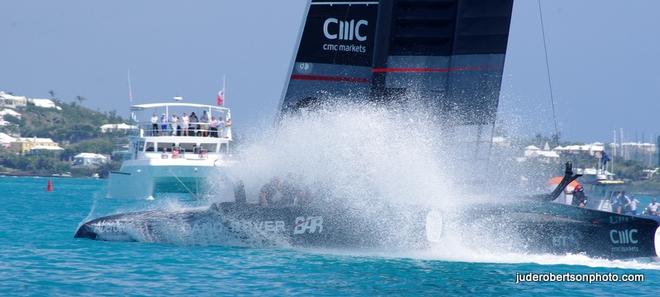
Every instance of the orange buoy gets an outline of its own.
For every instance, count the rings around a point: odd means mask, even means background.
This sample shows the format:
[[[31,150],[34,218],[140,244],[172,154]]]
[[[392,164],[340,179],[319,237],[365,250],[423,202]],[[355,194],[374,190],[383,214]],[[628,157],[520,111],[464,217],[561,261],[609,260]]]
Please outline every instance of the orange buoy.
[[[52,180],[50,179],[48,179],[47,186],[47,192],[51,192],[53,191],[53,187]]]

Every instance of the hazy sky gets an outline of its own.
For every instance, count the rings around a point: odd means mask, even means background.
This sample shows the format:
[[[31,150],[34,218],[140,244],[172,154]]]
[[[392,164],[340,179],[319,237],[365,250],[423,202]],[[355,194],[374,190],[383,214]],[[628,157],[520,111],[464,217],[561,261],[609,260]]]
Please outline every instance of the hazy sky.
[[[16,1],[2,0],[0,4],[0,36],[2,43],[0,51],[0,89],[31,97],[48,97],[48,90],[54,90],[58,98],[69,101],[80,95],[88,98],[85,105],[102,110],[116,110],[123,114],[128,114],[127,70],[131,71],[135,103],[168,100],[174,96],[183,96],[191,101],[214,103],[216,92],[222,87],[222,75],[227,74],[227,100],[237,126],[244,129],[257,129],[270,124],[281,95],[306,2],[302,0],[274,1],[270,0],[236,1],[200,0],[196,1],[132,0],[92,1],[83,0],[43,1],[29,0]],[[613,128],[623,128],[627,140],[647,139],[660,133],[660,34],[660,0],[617,1],[611,0],[542,0],[546,37],[559,128],[565,139],[591,141],[611,141]],[[499,113],[511,132],[531,134],[538,132],[552,134],[553,126],[537,0],[517,0],[514,7]]]

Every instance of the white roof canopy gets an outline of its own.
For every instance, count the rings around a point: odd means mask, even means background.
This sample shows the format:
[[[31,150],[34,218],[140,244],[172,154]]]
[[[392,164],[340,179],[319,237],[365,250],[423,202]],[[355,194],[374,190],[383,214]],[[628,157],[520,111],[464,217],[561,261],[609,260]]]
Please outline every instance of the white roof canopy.
[[[140,104],[131,106],[131,110],[137,111],[147,109],[163,107],[188,107],[199,108],[212,109],[222,111],[229,111],[229,108],[219,106],[202,104],[193,103],[173,102],[166,103],[158,103]]]

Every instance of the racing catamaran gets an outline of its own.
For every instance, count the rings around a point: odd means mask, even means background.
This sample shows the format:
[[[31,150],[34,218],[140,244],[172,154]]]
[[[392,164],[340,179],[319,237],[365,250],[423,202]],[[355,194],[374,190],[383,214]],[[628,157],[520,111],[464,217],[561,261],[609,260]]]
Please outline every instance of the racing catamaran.
[[[432,0],[426,1],[404,0],[356,1],[312,0],[308,7],[306,20],[300,34],[300,43],[291,67],[291,74],[280,105],[282,115],[337,100],[349,100],[406,105],[410,98],[438,115],[438,120],[456,136],[448,142],[464,140],[464,135],[473,135],[472,149],[461,146],[461,151],[470,155],[473,164],[488,164],[474,159],[475,156],[488,156],[495,119],[509,31],[513,0]],[[246,203],[239,186],[235,192],[236,201],[217,203],[205,209],[173,211],[151,211],[113,215],[92,220],[81,225],[74,237],[101,240],[135,241],[252,246],[257,245],[344,247],[423,247],[446,242],[449,227],[479,237],[506,232],[519,250],[527,252],[579,253],[610,258],[654,257],[660,253],[660,230],[658,220],[623,215],[551,202],[577,177],[568,163],[564,177],[551,194],[525,197],[500,197],[498,203],[470,205],[463,216],[431,208],[374,203],[372,212],[379,215],[368,215],[341,202],[352,197],[317,198],[306,204],[295,203],[283,206],[262,205]],[[474,176],[474,172],[457,172],[466,176]]]
[[[421,207],[372,203],[371,210],[379,215],[364,215],[363,211],[342,203],[342,196],[331,199],[315,199],[310,202],[276,206],[266,206],[244,203],[238,190],[235,202],[216,203],[207,208],[176,211],[149,211],[112,215],[85,222],[77,231],[74,237],[111,241],[132,241],[183,244],[208,244],[242,246],[290,246],[313,247],[390,248],[412,249],[440,245],[449,238],[447,230],[457,229],[474,237],[488,238],[493,234],[507,234],[499,240],[515,241],[514,249],[521,252],[566,253],[585,253],[591,256],[610,258],[628,258],[655,257],[660,254],[660,220],[623,215],[550,202],[558,197],[569,183],[580,176],[574,175],[569,162],[562,180],[551,194],[511,199],[504,203],[472,205],[467,211],[476,215],[461,216],[440,210]]]

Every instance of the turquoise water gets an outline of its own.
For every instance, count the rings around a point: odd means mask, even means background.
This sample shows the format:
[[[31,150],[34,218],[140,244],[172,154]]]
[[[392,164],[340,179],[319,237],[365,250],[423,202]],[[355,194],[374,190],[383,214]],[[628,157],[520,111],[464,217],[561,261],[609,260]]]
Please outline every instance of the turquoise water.
[[[76,228],[89,214],[95,200],[103,200],[104,181],[76,179],[54,179],[55,192],[45,192],[47,179],[0,177],[0,296],[87,295],[91,296],[116,295],[193,295],[197,296],[242,295],[430,295],[434,296],[457,295],[525,295],[580,296],[628,294],[657,296],[660,289],[660,264],[648,261],[613,261],[589,258],[581,255],[568,256],[492,254],[476,255],[467,260],[432,251],[406,253],[381,251],[263,249],[106,242],[72,239]],[[575,273],[643,273],[647,279],[642,283],[515,283],[515,274],[528,272]]]

